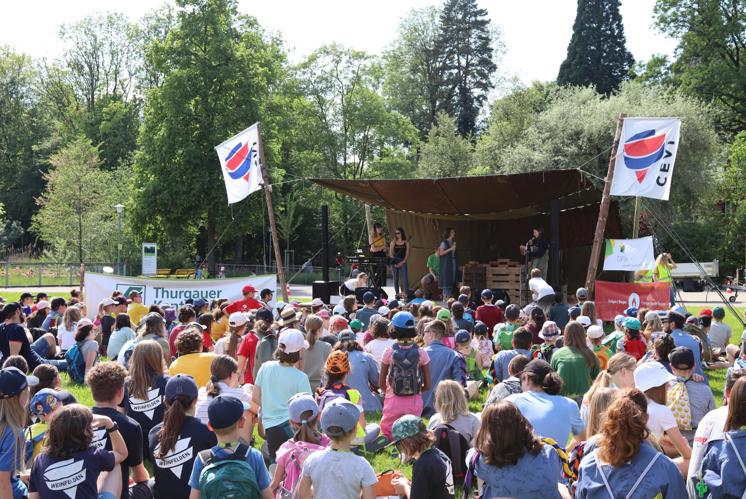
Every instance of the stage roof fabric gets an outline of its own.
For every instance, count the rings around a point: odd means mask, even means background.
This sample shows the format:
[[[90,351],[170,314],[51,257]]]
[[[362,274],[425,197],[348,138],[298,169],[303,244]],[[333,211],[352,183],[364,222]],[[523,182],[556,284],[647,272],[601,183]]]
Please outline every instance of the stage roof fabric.
[[[508,220],[549,213],[551,199],[559,199],[561,211],[598,203],[602,193],[578,170],[554,170],[520,174],[426,179],[363,180],[313,179],[316,184],[355,198],[365,203],[393,210],[443,219],[469,218],[488,220]]]

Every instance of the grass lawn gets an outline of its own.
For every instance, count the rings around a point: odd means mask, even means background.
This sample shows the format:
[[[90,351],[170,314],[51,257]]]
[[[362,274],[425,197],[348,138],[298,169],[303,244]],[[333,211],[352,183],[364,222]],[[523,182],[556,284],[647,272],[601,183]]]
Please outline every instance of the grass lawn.
[[[377,473],[389,470],[396,469],[411,478],[411,465],[402,465],[397,455],[393,455],[396,449],[392,447],[384,450],[368,459]],[[725,369],[715,371],[709,371],[710,385],[712,389],[718,406],[722,405],[723,389],[725,378]],[[73,394],[79,402],[89,406],[94,404],[88,388],[69,383],[67,376],[63,373],[63,386]],[[725,322],[729,324],[733,330],[732,343],[739,344],[742,331],[742,327],[736,318],[728,311]],[[487,392],[483,391],[479,399],[469,402],[470,411],[481,412]],[[368,416],[368,422],[380,422],[380,415]],[[688,307],[689,312],[695,314],[705,307]],[[262,439],[256,435],[258,447],[262,444]],[[743,306],[736,309],[741,315],[743,312]],[[461,492],[457,491],[457,498]]]

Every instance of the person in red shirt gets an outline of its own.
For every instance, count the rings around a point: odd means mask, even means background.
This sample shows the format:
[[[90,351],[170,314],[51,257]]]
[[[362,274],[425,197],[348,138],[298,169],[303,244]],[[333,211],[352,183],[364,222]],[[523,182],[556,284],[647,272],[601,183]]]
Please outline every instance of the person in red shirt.
[[[171,356],[173,358],[175,358],[177,353],[176,351],[175,342],[177,336],[182,331],[191,323],[195,321],[196,317],[196,313],[192,305],[187,304],[179,308],[178,316],[179,324],[174,327],[169,334],[169,338],[168,338]]]
[[[242,371],[244,374],[244,383],[254,384],[254,379],[252,374],[259,338],[253,330],[249,330],[244,336],[237,351],[238,368],[239,376]],[[256,327],[258,322],[262,321],[267,325],[271,326],[273,321],[271,312],[266,309],[257,310],[254,327]]]
[[[493,292],[489,289],[484,289],[481,294],[481,299],[483,304],[476,309],[476,315],[475,319],[484,323],[488,326],[488,333],[491,341],[492,339],[492,332],[496,324],[501,323],[505,321],[504,315],[502,309],[498,306],[492,303],[493,297],[494,299]]]
[[[247,285],[242,288],[243,299],[234,302],[225,308],[225,313],[230,314],[236,312],[246,312],[252,310],[258,309],[263,307],[263,304],[254,297],[257,291],[252,285]]]

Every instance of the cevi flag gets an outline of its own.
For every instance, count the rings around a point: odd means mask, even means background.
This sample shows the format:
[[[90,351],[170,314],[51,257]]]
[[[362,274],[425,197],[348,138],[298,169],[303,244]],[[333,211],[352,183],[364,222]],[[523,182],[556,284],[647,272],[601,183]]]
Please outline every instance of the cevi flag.
[[[259,160],[260,139],[257,124],[255,124],[215,147],[220,163],[226,187],[227,196],[229,204],[239,202],[252,193],[260,189],[262,185],[262,175]]]
[[[638,196],[664,200],[668,200],[676,155],[679,142],[680,122],[679,118],[626,118],[623,124],[622,135],[617,153],[613,179],[610,194],[617,196]]]

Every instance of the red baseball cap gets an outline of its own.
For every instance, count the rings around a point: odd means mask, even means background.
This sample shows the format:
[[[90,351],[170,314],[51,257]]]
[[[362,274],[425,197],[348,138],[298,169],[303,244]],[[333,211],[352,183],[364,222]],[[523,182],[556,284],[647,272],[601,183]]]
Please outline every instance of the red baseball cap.
[[[712,317],[713,314],[711,309],[704,309],[699,312],[699,317]]]
[[[245,285],[242,290],[242,294],[255,293],[257,292],[256,288],[255,288],[251,285]]]

